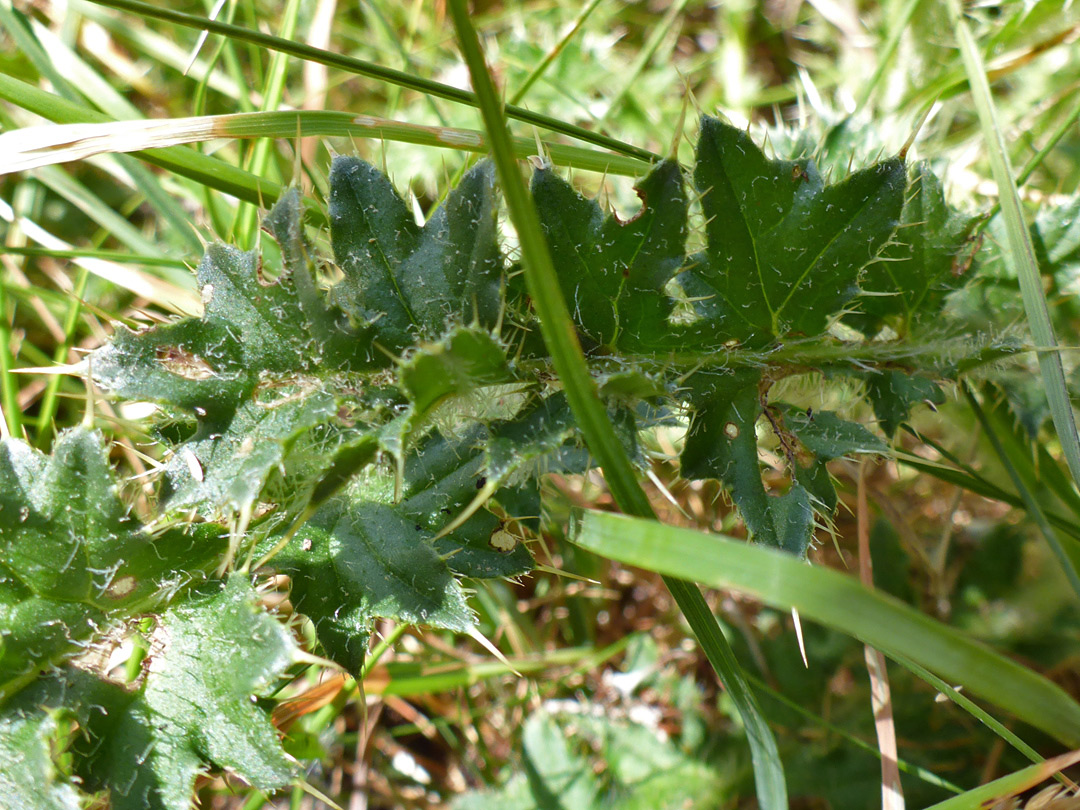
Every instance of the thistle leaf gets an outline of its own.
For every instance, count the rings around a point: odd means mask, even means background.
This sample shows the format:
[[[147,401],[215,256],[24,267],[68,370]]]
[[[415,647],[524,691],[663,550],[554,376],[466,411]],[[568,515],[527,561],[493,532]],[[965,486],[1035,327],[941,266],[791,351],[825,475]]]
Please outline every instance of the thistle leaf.
[[[906,182],[904,164],[893,158],[851,175],[840,182],[827,186],[812,161],[769,160],[745,132],[706,115],[702,120],[694,178],[706,219],[707,247],[679,278],[688,295],[694,298],[700,318],[689,330],[696,340],[713,346],[732,339],[756,345],[789,335],[817,336],[829,321],[857,293],[860,271],[875,258],[894,232],[901,213]]]
[[[358,324],[370,329],[384,349],[399,354],[419,340],[439,338],[449,323],[474,321],[490,329],[497,323],[500,307],[500,294],[504,274],[503,261],[496,237],[496,201],[493,169],[489,163],[478,164],[462,180],[423,227],[418,226],[408,208],[385,175],[368,163],[353,157],[337,157],[332,164],[330,179],[331,240],[336,260],[345,277],[334,289],[334,299]]]
[[[964,215],[951,208],[945,201],[941,183],[926,162],[919,162],[913,169],[910,187],[895,237],[881,252],[880,259],[867,268],[860,283],[864,295],[859,298],[859,311],[849,316],[848,321],[871,337],[890,316],[897,316],[898,331],[905,335],[913,325],[934,323],[943,306],[946,294],[964,282],[963,250],[978,217]]]
[[[531,189],[559,277],[563,295],[588,348],[639,350],[666,344],[669,331],[668,320],[674,305],[663,289],[683,263],[687,233],[687,203],[681,171],[676,161],[664,160],[635,187],[643,206],[635,216],[624,223],[613,214],[605,214],[596,201],[584,198],[548,167],[534,171]]]
[[[293,657],[295,646],[289,631],[257,605],[258,597],[245,577],[237,575],[224,582],[208,583],[162,613],[152,636],[143,683],[133,691],[79,669],[71,669],[19,695],[14,705],[5,708],[10,716],[41,706],[64,709],[76,718],[81,732],[72,741],[70,753],[85,790],[109,792],[109,806],[118,810],[188,810],[196,777],[210,765],[228,769],[262,791],[284,787],[295,775],[295,764],[286,756],[269,718],[251,698],[268,694]]]
[[[342,495],[325,503],[274,560],[275,567],[292,577],[291,597],[295,607],[313,620],[320,641],[332,658],[355,674],[363,663],[372,622],[377,618],[390,618],[410,624],[422,624],[463,632],[469,630],[474,621],[461,587],[445,563],[425,539],[424,527],[402,510],[386,504],[350,500]]]
[[[79,428],[60,434],[51,457],[46,457],[19,440],[5,439],[0,445],[0,685],[54,662],[83,645],[111,617],[121,617],[152,604],[158,595],[170,593],[178,586],[178,571],[188,580],[217,558],[223,549],[221,530],[210,525],[194,533],[172,528],[152,538],[123,505],[99,433]]]

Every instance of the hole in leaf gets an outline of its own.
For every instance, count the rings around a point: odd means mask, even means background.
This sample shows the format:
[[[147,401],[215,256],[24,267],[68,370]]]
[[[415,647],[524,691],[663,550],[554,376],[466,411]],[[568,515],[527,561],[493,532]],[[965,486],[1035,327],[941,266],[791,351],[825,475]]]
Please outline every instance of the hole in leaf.
[[[161,346],[156,349],[156,359],[167,371],[184,379],[196,381],[207,379],[215,375],[215,371],[205,360],[181,347],[177,346]]]

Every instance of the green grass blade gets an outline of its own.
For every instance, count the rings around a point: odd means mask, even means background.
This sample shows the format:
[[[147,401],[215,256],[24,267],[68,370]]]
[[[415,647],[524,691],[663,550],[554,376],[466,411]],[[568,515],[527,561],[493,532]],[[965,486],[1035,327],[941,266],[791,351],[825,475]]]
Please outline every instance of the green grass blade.
[[[665,15],[653,29],[638,56],[628,70],[621,86],[609,101],[607,108],[597,124],[602,126],[614,112],[618,109],[637,82],[642,71],[646,68],[682,13],[687,4],[687,0],[677,0],[669,8]]]
[[[1057,558],[1074,592],[1080,597],[1080,577],[1033,493],[1026,484],[1007,453],[993,425],[967,385],[963,383],[962,387],[965,397],[976,416],[1000,461],[1021,498],[1028,515],[1033,519]]]
[[[527,286],[538,315],[544,340],[573,412],[591,452],[600,464],[616,502],[627,512],[655,521],[655,515],[600,399],[596,384],[589,372],[568,311],[534,204],[526,189],[517,164],[501,106],[463,0],[452,0],[450,7],[460,45],[477,94],[510,216],[520,241]],[[665,582],[732,698],[744,722],[750,743],[759,803],[766,810],[784,810],[787,806],[786,785],[776,743],[771,731],[731,649],[698,588],[689,582],[665,577]]]
[[[438,82],[368,62],[244,28],[165,8],[155,7],[137,0],[92,0],[95,4],[170,22],[183,26],[225,35],[234,39],[315,62],[473,107],[480,106],[476,94]],[[510,105],[505,108],[505,115],[518,120],[650,162],[660,157],[647,150],[526,109]]]
[[[484,132],[466,129],[428,126],[336,111],[310,111],[305,110],[243,113],[170,119],[157,119],[128,130],[120,123],[99,119],[100,128],[89,127],[75,131],[42,131],[42,138],[55,138],[71,146],[46,149],[36,140],[25,154],[11,147],[0,161],[0,172],[34,167],[92,155],[120,151],[160,150],[162,141],[175,145],[224,138],[287,138],[325,136],[374,138],[482,154],[489,152]],[[625,176],[639,176],[647,172],[650,164],[639,159],[579,146],[542,142],[542,147],[555,165]],[[512,140],[515,155],[521,159],[537,153],[536,139],[519,137]],[[105,136],[114,132],[123,137],[111,143]],[[27,162],[14,162],[21,157]]]
[[[283,186],[259,178],[222,160],[200,154],[187,147],[175,146],[132,153],[143,160],[201,184],[250,202],[269,204],[277,200],[284,191]],[[100,123],[112,121],[109,117],[91,108],[61,98],[0,72],[0,98],[57,123]],[[326,217],[314,206],[311,212],[317,222]]]
[[[267,79],[263,91],[263,111],[271,111],[278,107],[283,97],[289,60],[286,54],[276,51],[272,56]],[[250,203],[241,203],[237,210],[233,234],[236,243],[243,249],[252,249],[259,226],[259,207]],[[250,158],[244,168],[256,176],[267,176],[270,166],[273,141],[261,138],[254,144]],[[280,32],[283,38],[290,39],[295,31],[300,5],[298,0],[288,0],[283,16]]]
[[[936,689],[989,728],[993,733],[1013,747],[1034,763],[1040,763],[1044,761],[1043,757],[1014,733],[960,692],[922,666],[901,655],[896,654],[894,660],[913,674]]]
[[[101,249],[84,249],[66,250],[32,247],[4,246],[2,253],[35,257],[47,257],[59,259],[96,258],[119,263],[132,263],[152,267],[176,269],[187,269],[188,265],[181,259],[169,256],[146,255],[134,254],[128,251]]]
[[[907,0],[898,14],[885,15],[890,27],[889,35],[884,45],[880,49],[876,68],[870,79],[864,84],[856,103],[856,112],[864,109],[877,89],[885,72],[889,66],[904,33],[907,28],[913,14],[922,0]]]
[[[993,100],[981,55],[963,15],[960,0],[949,0],[947,5],[983,133],[994,178],[998,188],[1002,214],[1006,227],[1008,251],[1018,275],[1024,307],[1030,330],[1036,346],[1045,389],[1053,420],[1063,452],[1074,482],[1080,481],[1080,439],[1067,389],[1061,357],[1052,325],[1029,229],[1025,223],[1011,162],[997,118]]]
[[[63,325],[64,331],[64,340],[57,347],[53,355],[53,362],[59,365],[67,362],[69,352],[74,344],[76,328],[82,311],[82,303],[90,273],[85,267],[80,267]],[[54,434],[56,427],[54,420],[58,402],[58,394],[63,378],[59,374],[50,376],[43,395],[39,409],[36,426],[36,443],[39,448],[45,449]]]
[[[554,46],[547,52],[542,60],[533,68],[520,86],[515,90],[510,100],[511,104],[520,104],[529,90],[542,76],[570,41],[575,37],[601,0],[591,0],[588,4],[579,12],[572,25]]]
[[[728,538],[613,514],[589,511],[577,516],[573,533],[574,542],[592,551],[626,563],[673,576],[696,580],[707,586],[737,590],[779,610],[797,609],[803,617],[846,633],[890,655],[896,653],[917,662],[949,682],[963,684],[969,693],[985,698],[1071,747],[1080,745],[1080,705],[1054,683],[959,632],[882,593],[868,590],[853,578],[827,568],[808,566],[787,554]]]
[[[1072,752],[1023,769],[936,804],[926,810],[985,810],[985,808],[997,807],[996,800],[1015,795],[1043,781],[1059,771],[1080,761],[1080,752]]]
[[[39,40],[26,17],[0,3],[0,22],[10,33],[22,52],[62,96],[76,103],[81,103],[84,97],[115,118],[140,118],[141,112],[84,63],[78,55],[48,31],[37,24],[37,29],[49,37],[54,51],[48,52]],[[201,243],[190,222],[178,202],[165,192],[158,179],[135,159],[120,155],[117,160],[149,202],[171,227],[170,233],[184,239],[188,247],[196,256],[201,250]],[[54,65],[56,50],[62,50],[62,58],[79,76],[78,84],[81,94],[75,91]]]
[[[913,456],[902,455],[897,457],[897,462],[903,465],[979,495],[1001,501],[1017,508],[1023,508],[1023,501],[1019,496],[1001,489],[982,478],[959,469],[955,469],[935,463],[925,462]],[[1054,512],[1047,512],[1046,516],[1050,524],[1068,534],[1070,542],[1066,545],[1066,549],[1074,563],[1080,562],[1080,545],[1075,541],[1080,541],[1080,528],[1072,521]]]
[[[12,370],[14,366],[14,359],[10,352],[11,338],[11,325],[9,319],[6,289],[0,284],[0,402],[3,412],[0,416],[5,422],[3,427],[11,436],[22,437],[21,411],[18,405],[18,385]]]

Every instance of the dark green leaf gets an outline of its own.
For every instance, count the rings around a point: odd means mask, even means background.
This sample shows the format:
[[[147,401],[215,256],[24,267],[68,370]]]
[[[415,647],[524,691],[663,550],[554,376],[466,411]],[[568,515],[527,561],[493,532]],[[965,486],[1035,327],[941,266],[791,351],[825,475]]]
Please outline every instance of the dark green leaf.
[[[785,427],[793,432],[805,448],[824,461],[855,454],[888,454],[888,447],[881,439],[859,424],[843,419],[832,411],[807,411],[787,405],[775,405],[783,414]]]
[[[282,252],[283,273],[279,283],[294,290],[299,311],[308,330],[322,348],[321,363],[336,367],[347,364],[350,355],[355,352],[355,346],[350,350],[349,343],[358,341],[359,336],[353,335],[340,311],[332,311],[327,307],[324,295],[317,286],[311,267],[308,244],[304,238],[302,223],[304,210],[299,189],[290,188],[276,203],[263,222],[263,227],[273,234]]]
[[[194,411],[199,418],[214,426],[226,422],[244,398],[250,396],[258,386],[324,371],[324,353],[328,348],[313,336],[301,313],[295,289],[283,280],[267,285],[258,278],[258,254],[215,243],[210,245],[198,269],[198,280],[206,309],[201,319],[189,319],[135,333],[119,330],[111,343],[93,354],[90,366],[96,380],[105,388],[124,397],[167,403]]]
[[[485,427],[475,426],[458,439],[450,440],[436,432],[418,447],[405,463],[405,498],[400,507],[429,533],[437,533],[467,507],[487,481],[484,448],[489,432]],[[455,573],[476,578],[515,576],[530,571],[534,564],[531,556],[521,543],[506,551],[492,546],[493,535],[502,528],[501,520],[489,511],[481,509],[456,530],[435,541],[435,547]],[[538,502],[531,513],[515,512],[518,493],[501,486],[492,496],[513,517],[539,514]],[[525,485],[534,490],[538,487],[534,480]]]
[[[334,396],[323,391],[328,377],[370,365],[371,342],[351,330],[343,313],[327,307],[313,277],[302,230],[300,194],[294,189],[282,197],[264,222],[279,242],[284,265],[280,279],[269,285],[260,278],[258,254],[218,244],[209,245],[197,274],[206,309],[201,319],[191,318],[134,334],[121,329],[110,344],[94,354],[90,365],[96,379],[106,388],[129,398],[146,398],[195,412],[199,425],[193,437],[172,452],[164,495],[169,507],[198,507],[205,515],[252,505],[271,471],[280,464],[288,447],[302,432],[331,419],[335,410]],[[340,379],[337,388],[349,387]]]
[[[12,712],[0,719],[0,796],[5,807],[41,810],[77,810],[82,807],[76,789],[59,774],[51,756],[52,747],[58,730],[55,718],[42,710],[26,714]]]
[[[334,300],[362,326],[370,326],[385,349],[398,354],[418,340],[438,338],[449,323],[476,322],[491,329],[498,320],[504,263],[496,238],[496,203],[493,168],[486,161],[471,169],[422,229],[389,181],[378,169],[355,157],[338,157],[333,162],[330,179],[331,238],[336,260],[346,278],[334,288]]]
[[[945,402],[945,394],[936,383],[922,375],[910,374],[895,370],[867,373],[867,395],[870,400],[882,431],[888,436],[893,436],[901,423],[907,419],[912,407],[923,401],[935,406]]]
[[[277,679],[294,658],[295,643],[286,628],[257,605],[258,596],[244,575],[234,575],[225,583],[210,583],[164,613],[152,635],[144,684],[134,693],[104,682],[86,684],[87,675],[76,675],[74,699],[83,690],[80,721],[86,740],[75,750],[82,758],[80,769],[89,790],[109,789],[113,810],[187,810],[196,777],[210,764],[228,769],[261,790],[274,790],[287,784],[294,776],[295,764],[286,756],[271,722],[251,697],[269,694]]]
[[[174,589],[177,570],[189,579],[217,557],[223,548],[216,526],[191,534],[172,528],[152,538],[122,504],[99,433],[79,428],[60,434],[51,457],[46,457],[20,441],[7,439],[0,443],[0,684],[55,661],[57,657],[78,647],[105,621],[106,612],[119,617],[153,601],[160,592]]]
[[[313,620],[320,640],[332,658],[355,673],[362,664],[373,619],[390,618],[407,623],[429,625],[463,632],[474,624],[460,585],[430,544],[430,533],[401,509],[381,503],[351,501],[341,496],[327,502],[294,536],[287,547],[273,560],[276,567],[292,577],[292,600],[295,607]]]
[[[788,492],[777,497],[767,493],[759,471],[756,425],[762,411],[759,389],[760,371],[742,370],[731,374],[695,374],[688,382],[693,415],[681,458],[682,475],[686,478],[717,478],[727,487],[751,536],[757,541],[782,548],[798,555],[804,555],[811,538],[813,519],[809,493],[802,483],[793,483]]]
[[[706,219],[707,248],[679,278],[688,295],[700,299],[696,305],[701,319],[689,328],[696,339],[716,346],[731,338],[758,345],[789,334],[819,335],[831,318],[857,293],[860,270],[875,259],[895,230],[902,208],[906,180],[903,162],[895,158],[855,173],[836,184],[826,186],[812,161],[769,160],[743,131],[706,115],[702,120],[694,179]]]
[[[564,395],[560,393],[535,400],[513,419],[494,425],[486,446],[487,463],[486,475],[489,480],[502,482],[524,465],[561,450],[569,438],[575,434],[576,428],[570,408]]]
[[[851,322],[872,337],[889,316],[900,316],[897,329],[905,334],[916,323],[929,324],[936,319],[944,303],[945,295],[965,281],[965,246],[977,218],[960,214],[946,203],[941,183],[925,161],[914,166],[908,195],[895,237],[881,252],[880,260],[867,267],[860,284],[864,294],[859,299],[859,311],[850,317]]]
[[[559,277],[561,289],[577,326],[590,347],[640,349],[665,343],[670,331],[668,320],[673,304],[663,289],[682,265],[687,231],[687,202],[680,168],[675,161],[666,160],[658,164],[636,188],[643,207],[630,221],[622,222],[613,214],[606,215],[595,201],[584,198],[549,168],[538,169],[533,176],[531,189]]]

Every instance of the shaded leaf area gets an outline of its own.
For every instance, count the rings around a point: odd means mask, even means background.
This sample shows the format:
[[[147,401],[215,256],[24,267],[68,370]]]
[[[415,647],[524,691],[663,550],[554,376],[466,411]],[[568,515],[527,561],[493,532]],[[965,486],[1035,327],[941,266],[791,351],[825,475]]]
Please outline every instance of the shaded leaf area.
[[[162,613],[153,633],[143,681],[134,691],[80,669],[68,669],[23,691],[5,707],[0,727],[41,724],[44,710],[56,710],[76,721],[80,730],[67,751],[84,791],[108,791],[110,807],[117,809],[187,810],[196,777],[210,766],[229,769],[254,786],[269,791],[286,785],[295,775],[295,763],[286,756],[269,718],[251,697],[268,694],[293,657],[295,644],[285,628],[257,604],[257,595],[245,577],[236,574],[226,582],[208,583]],[[29,785],[44,792],[48,783],[36,782]]]
[[[171,508],[193,508],[213,512],[223,509],[238,511],[254,502],[270,474],[281,464],[292,445],[300,436],[315,426],[335,422],[337,404],[332,396],[322,392],[306,392],[297,386],[260,390],[257,399],[245,401],[233,416],[226,433],[216,433],[210,425],[202,423],[195,434],[170,458],[165,468],[165,482],[162,493]]]
[[[441,342],[424,344],[400,364],[398,374],[400,385],[413,404],[413,420],[418,423],[438,404],[450,397],[466,395],[481,387],[508,383],[514,380],[504,349],[499,342],[488,330],[472,327],[459,327],[451,330]]]
[[[454,803],[455,810],[552,810],[559,808],[586,810],[615,807],[637,810],[688,810],[717,807],[731,785],[723,773],[646,726],[583,713],[563,718],[539,711],[527,720],[523,732],[522,769],[498,789],[467,794]],[[592,759],[568,738],[570,727],[590,755],[595,753],[606,767],[598,774]]]
[[[1055,274],[1067,273],[1068,277],[1058,282],[1075,283],[1076,274],[1080,267],[1080,195],[1074,195],[1061,205],[1041,207],[1036,215],[1032,230],[1032,235],[1037,257],[1043,272]]]
[[[895,370],[885,370],[866,373],[866,394],[871,403],[880,428],[887,436],[892,437],[902,422],[907,419],[913,406],[919,403],[929,403],[931,407],[943,404],[946,398],[944,392],[936,382],[922,375]]]
[[[390,618],[410,624],[423,624],[462,632],[472,627],[473,619],[460,584],[424,536],[424,527],[399,509],[389,505],[340,497],[328,501],[298,532],[287,548],[274,558],[275,567],[292,577],[291,596],[294,606],[313,620],[318,637],[330,657],[355,673],[362,667],[372,622],[376,618]]]
[[[19,440],[5,439],[0,445],[0,684],[7,684],[52,663],[83,645],[108,621],[145,609],[187,584],[218,557],[223,549],[220,528],[208,525],[197,530],[167,529],[152,537],[128,511],[121,499],[99,432],[78,428],[61,433],[48,458]]]
[[[0,758],[0,795],[7,806],[19,808],[39,808],[43,810],[77,810],[82,807],[77,790],[67,777],[59,772],[52,759],[52,751],[58,742],[58,724],[55,717],[41,711],[26,715],[12,713],[6,716],[0,716],[0,749],[5,755]]]
[[[513,419],[471,425],[460,434],[448,437],[434,430],[405,457],[400,501],[387,487],[387,474],[376,469],[337,497],[325,502],[272,561],[273,567],[291,577],[291,599],[296,608],[311,618],[327,655],[355,673],[363,664],[372,623],[378,617],[466,632],[474,624],[458,576],[478,578],[517,576],[533,568],[532,556],[519,541],[508,547],[498,539],[507,524],[537,528],[540,505],[538,473],[548,470],[583,470],[585,459],[573,441],[573,422],[562,394],[528,402]]]
[[[90,367],[96,381],[106,389],[125,398],[150,400],[196,416],[197,427],[189,441],[177,447],[167,469],[166,495],[170,506],[199,506],[205,513],[240,509],[252,504],[267,476],[299,433],[327,419],[334,406],[333,397],[322,390],[328,378],[374,367],[387,361],[349,325],[343,312],[327,305],[315,283],[301,229],[299,193],[293,189],[277,203],[264,224],[278,239],[285,267],[277,282],[264,283],[257,251],[243,252],[219,242],[209,245],[196,273],[206,310],[200,319],[190,318],[134,333],[120,328],[110,343],[92,355]]]
[[[333,251],[344,278],[333,290],[333,300],[386,350],[397,355],[420,340],[440,337],[449,324],[475,322],[490,329],[498,322],[505,264],[497,241],[497,209],[493,166],[485,161],[475,166],[461,181],[423,227],[417,225],[413,214],[384,173],[357,157],[337,157],[331,167],[329,208]]]
[[[858,453],[887,453],[887,445],[864,427],[828,411],[815,412],[767,401],[768,386],[760,370],[741,370],[731,374],[698,372],[688,382],[691,422],[681,457],[681,471],[685,478],[715,478],[725,484],[753,540],[804,556],[813,537],[815,508],[827,517],[836,510],[837,496],[825,463],[835,458]],[[759,461],[757,427],[762,416],[779,443],[792,482],[784,494],[770,494],[762,479]]]
[[[751,536],[756,540],[800,555],[804,554],[812,536],[813,516],[809,492],[797,479],[786,494],[772,497],[767,493],[761,475],[758,458],[757,422],[763,411],[760,372],[744,370],[733,374],[699,374],[690,379],[690,402],[695,408],[681,458],[682,475],[687,478],[716,478],[726,486]]]
[[[1050,313],[1056,330],[1069,331],[1078,315],[1077,294],[1080,290],[1080,195],[1075,194],[1056,205],[1042,204],[1034,214],[1029,229],[1040,272],[1044,278]],[[1001,248],[1007,241],[1005,223],[999,215],[986,226],[986,239],[980,240],[977,254],[978,278],[954,295],[952,310],[971,328],[985,329],[1025,319],[1015,267],[1007,250]]]
[[[849,315],[846,320],[871,338],[886,323],[891,324],[899,335],[906,335],[913,327],[934,325],[944,305],[946,295],[966,283],[976,246],[969,243],[969,236],[979,218],[957,212],[946,203],[941,182],[924,161],[914,166],[899,226],[892,241],[882,250],[878,261],[871,264],[862,277],[858,311]]]
[[[562,293],[588,349],[650,350],[666,344],[670,330],[668,320],[675,304],[663,289],[683,265],[687,232],[687,202],[681,170],[675,161],[664,160],[635,186],[643,208],[625,223],[576,191],[549,168],[535,170],[530,187],[554,262],[559,271]]]
[[[770,160],[745,132],[706,115],[702,120],[694,178],[706,220],[706,250],[692,257],[688,268],[679,277],[683,288],[694,301],[699,320],[689,327],[691,337],[698,345],[717,346],[731,339],[750,345],[762,345],[789,334],[819,335],[832,317],[859,292],[858,282],[862,269],[874,261],[892,236],[902,213],[906,183],[904,163],[894,158],[852,174],[840,182],[826,185],[812,160]]]

